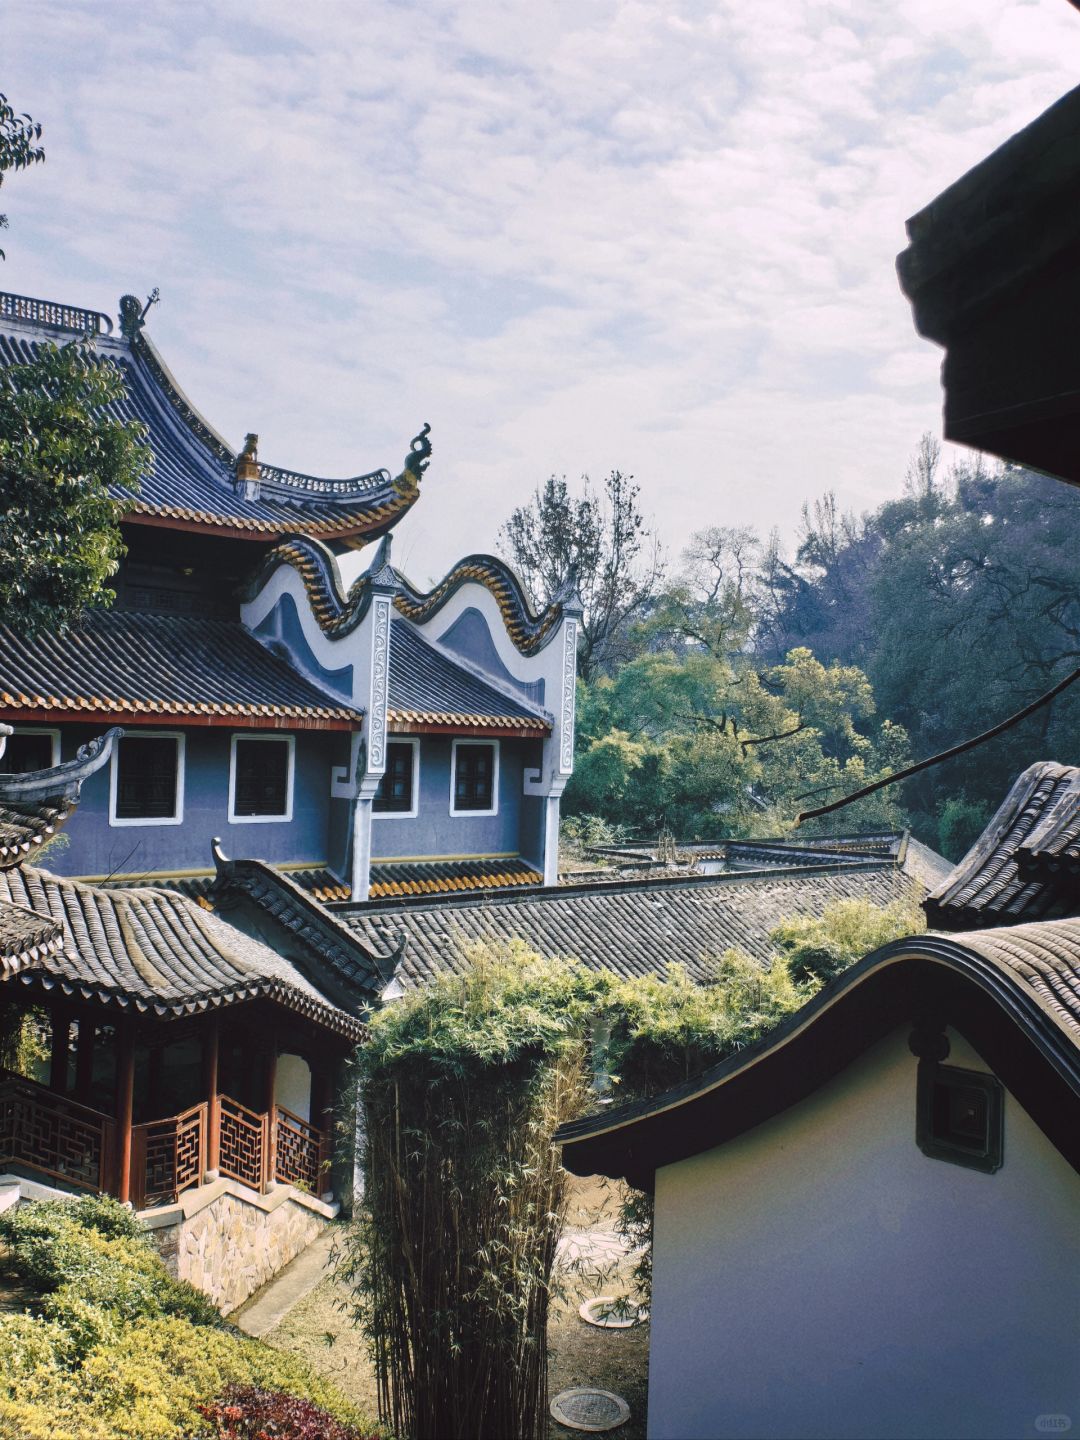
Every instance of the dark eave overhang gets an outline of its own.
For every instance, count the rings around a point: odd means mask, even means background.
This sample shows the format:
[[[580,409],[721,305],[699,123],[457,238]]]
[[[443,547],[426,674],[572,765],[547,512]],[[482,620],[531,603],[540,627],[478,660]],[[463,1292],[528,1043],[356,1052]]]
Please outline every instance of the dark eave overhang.
[[[650,1101],[631,1104],[562,1127],[555,1138],[563,1147],[563,1166],[577,1175],[603,1174],[651,1190],[656,1169],[721,1145],[793,1106],[834,1077],[890,1031],[903,1024],[952,1026],[975,1048],[1073,1167],[1080,1171],[1080,1054],[1076,1040],[1031,989],[982,955],[940,935],[893,942],[860,961],[765,1038],[697,1079]]]
[[[1079,86],[956,182],[907,223],[910,245],[898,258],[899,284],[912,303],[917,332],[943,346],[944,437],[1080,485],[1080,352],[1070,320],[1080,309],[1080,96]]]

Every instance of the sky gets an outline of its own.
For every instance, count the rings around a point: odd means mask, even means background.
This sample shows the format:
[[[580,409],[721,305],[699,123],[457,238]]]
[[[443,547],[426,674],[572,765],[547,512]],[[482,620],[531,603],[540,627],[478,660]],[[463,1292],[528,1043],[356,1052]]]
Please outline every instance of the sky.
[[[921,432],[940,432],[939,350],[917,337],[894,271],[907,219],[1080,79],[1080,15],[1064,0],[709,0],[422,0],[257,0],[4,0],[0,91],[43,124],[47,163],[6,179],[2,197],[9,220],[0,288],[116,313],[119,295],[161,289],[147,329],[191,401],[235,447],[256,430],[261,460],[319,475],[352,475],[385,465],[396,473],[420,424],[431,422],[434,454],[420,500],[395,533],[394,561],[419,584],[441,577],[463,553],[494,549],[499,526],[549,474],[628,472],[674,561],[692,531],[708,525],[750,526],[794,542],[802,503],[830,489],[859,513],[897,493]]]

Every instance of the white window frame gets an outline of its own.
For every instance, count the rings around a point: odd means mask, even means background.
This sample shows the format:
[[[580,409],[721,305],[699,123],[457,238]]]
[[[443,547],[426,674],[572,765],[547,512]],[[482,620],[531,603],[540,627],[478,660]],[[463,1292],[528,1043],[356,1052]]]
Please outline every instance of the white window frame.
[[[152,730],[133,727],[114,747],[110,762],[109,827],[169,826],[183,824],[184,813],[186,758],[186,734],[181,731]],[[175,739],[177,744],[176,814],[172,817],[119,818],[116,812],[120,750],[125,740],[130,739]]]
[[[498,738],[453,739],[452,746],[450,776],[449,813],[452,818],[479,818],[497,816],[499,811],[500,755],[501,746]],[[485,810],[455,808],[456,770],[458,748],[479,746],[480,745],[492,747],[494,752],[492,783],[492,808]]]
[[[58,728],[37,726],[25,726],[14,724],[13,733],[9,740],[21,735],[48,735],[51,739],[51,757],[49,769],[60,764],[61,754],[61,733]],[[4,751],[0,753],[0,772],[3,772],[6,749],[5,744]]]
[[[408,744],[412,749],[412,780],[411,785],[412,805],[408,811],[377,810],[373,802],[371,811],[373,819],[381,821],[386,820],[405,820],[417,818],[419,811],[419,781],[420,741],[419,737],[387,735],[387,751],[391,744],[396,745]]]
[[[267,734],[263,732],[235,732],[231,735],[228,799],[228,821],[229,825],[256,823],[290,823],[293,817],[295,768],[295,736],[291,734]],[[265,743],[287,744],[287,784],[285,813],[278,815],[240,815],[235,812],[236,776],[236,754],[238,741],[257,741]]]

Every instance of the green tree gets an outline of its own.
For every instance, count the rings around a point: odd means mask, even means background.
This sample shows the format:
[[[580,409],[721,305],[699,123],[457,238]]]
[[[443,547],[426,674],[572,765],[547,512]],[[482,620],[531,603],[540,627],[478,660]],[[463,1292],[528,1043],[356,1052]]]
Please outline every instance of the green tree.
[[[110,490],[135,491],[148,459],[141,423],[116,419],[108,410],[123,400],[123,382],[116,366],[95,356],[89,343],[75,342],[64,347],[42,346],[36,360],[0,371],[0,611],[6,623],[34,630],[63,626],[74,621],[86,606],[110,604],[115,597],[107,584],[124,550],[117,523],[125,507],[111,496]]]
[[[33,164],[44,161],[45,155],[44,149],[39,143],[43,127],[25,114],[18,114],[10,104],[5,95],[0,94],[0,187],[7,172],[23,170]],[[7,214],[0,214],[0,229],[8,228]],[[0,259],[7,258],[0,249]]]
[[[499,532],[499,540],[538,608],[548,604],[570,580],[577,585],[583,607],[578,656],[578,673],[584,680],[614,666],[632,652],[631,626],[652,604],[663,575],[663,556],[655,535],[647,527],[638,503],[639,489],[631,477],[613,469],[597,490],[584,475],[582,495],[572,495],[565,477],[551,476],[526,505],[515,509]]]

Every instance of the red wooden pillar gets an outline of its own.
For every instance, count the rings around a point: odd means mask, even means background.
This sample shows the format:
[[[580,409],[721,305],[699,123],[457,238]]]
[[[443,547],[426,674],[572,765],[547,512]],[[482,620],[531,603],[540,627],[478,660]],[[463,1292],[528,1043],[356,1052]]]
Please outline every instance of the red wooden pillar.
[[[67,1075],[69,1058],[71,1014],[65,1007],[54,1006],[50,1014],[51,1028],[50,1082],[50,1089],[61,1095],[67,1094]]]
[[[265,1057],[263,1099],[262,1108],[265,1114],[264,1130],[263,1185],[267,1189],[276,1178],[276,1142],[277,1134],[275,1100],[278,1048],[276,1028],[271,1026],[267,1029],[266,1040],[267,1048]]]
[[[205,1181],[209,1182],[218,1178],[220,1171],[220,1021],[218,1013],[214,1012],[208,1019],[203,1038],[204,1092],[207,1098],[207,1119],[208,1131]]]
[[[96,1027],[94,1018],[83,1010],[78,1019],[78,1031],[76,1073],[76,1098],[83,1104],[90,1105],[93,1085],[93,1068]]]
[[[311,1121],[321,1133],[318,1162],[319,1166],[319,1194],[330,1191],[332,1184],[328,1163],[332,1154],[334,1125],[333,1100],[333,1073],[330,1063],[324,1061],[312,1067]]]
[[[130,1020],[125,1019],[119,1030],[117,1101],[117,1139],[118,1161],[117,1198],[124,1204],[131,1199],[132,1140],[135,1045],[134,1029]]]

